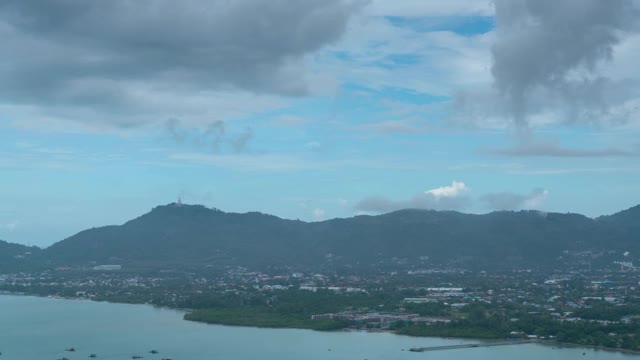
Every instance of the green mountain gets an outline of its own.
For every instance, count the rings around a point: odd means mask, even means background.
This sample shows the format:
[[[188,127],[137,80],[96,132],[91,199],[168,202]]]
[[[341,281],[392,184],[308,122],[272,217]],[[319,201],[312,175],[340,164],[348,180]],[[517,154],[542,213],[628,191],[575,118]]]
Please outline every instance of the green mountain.
[[[20,270],[29,268],[32,264],[35,258],[39,256],[42,251],[40,248],[11,243],[0,240],[0,272],[10,270]]]
[[[596,221],[610,225],[612,225],[618,229],[622,231],[629,231],[636,232],[640,238],[640,217],[640,205],[622,211],[612,215],[597,217]]]
[[[169,205],[157,207],[147,214],[119,226],[108,226],[86,230],[48,247],[42,254],[51,265],[85,265],[99,263],[114,263],[148,267],[221,265],[233,264],[259,268],[274,265],[325,267],[357,266],[361,267],[384,266],[395,263],[418,263],[428,257],[431,263],[490,269],[510,267],[556,267],[583,260],[580,256],[599,259],[608,263],[619,254],[628,251],[634,256],[640,253],[640,240],[635,230],[640,222],[640,206],[610,216],[593,219],[577,214],[543,213],[536,211],[500,212],[478,215],[447,211],[403,210],[376,216],[361,216],[310,223],[284,219],[260,213],[229,213],[196,205]]]

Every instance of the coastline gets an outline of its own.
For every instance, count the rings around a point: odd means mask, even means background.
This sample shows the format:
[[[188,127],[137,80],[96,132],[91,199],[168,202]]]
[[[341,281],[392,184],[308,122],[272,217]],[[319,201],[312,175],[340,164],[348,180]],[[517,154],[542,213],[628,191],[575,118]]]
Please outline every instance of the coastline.
[[[564,343],[553,340],[545,340],[538,343],[540,343],[549,346],[574,348],[585,348],[604,351],[612,351],[626,353],[636,355],[640,355],[640,351],[636,351],[628,349],[618,348],[612,348],[594,345],[588,345],[568,343]]]
[[[325,332],[360,332],[373,333],[380,332],[393,334],[397,336],[402,336],[418,338],[433,338],[454,340],[475,341],[482,343],[488,343],[515,339],[507,338],[487,339],[463,337],[441,336],[419,336],[399,333],[398,331],[386,329],[355,329],[347,327],[332,329],[317,329],[308,327],[288,326],[265,326],[258,324],[240,324],[195,320],[186,318],[186,316],[196,310],[184,308],[176,308],[145,303],[118,302],[106,300],[81,297],[68,297],[48,295],[31,294],[22,292],[0,291],[0,296],[20,296],[64,300],[68,300],[102,302],[110,304],[141,305],[160,309],[183,312],[183,321],[187,321],[210,325],[241,327],[248,327],[270,329],[292,329]],[[636,351],[628,349],[614,348],[592,345],[561,342],[553,340],[542,339],[531,343],[554,347],[581,348],[612,352],[618,352],[636,355],[640,355],[640,351]]]

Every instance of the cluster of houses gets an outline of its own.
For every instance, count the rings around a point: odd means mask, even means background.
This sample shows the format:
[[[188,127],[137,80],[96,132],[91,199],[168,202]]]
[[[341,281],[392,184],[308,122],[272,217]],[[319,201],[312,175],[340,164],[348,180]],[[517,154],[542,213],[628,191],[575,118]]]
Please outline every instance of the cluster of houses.
[[[312,315],[311,320],[340,320],[349,322],[353,327],[357,328],[361,327],[387,329],[392,328],[400,324],[415,323],[438,323],[436,322],[447,323],[450,319],[433,317],[423,317],[418,314],[411,313],[391,312],[358,312],[347,311],[343,312]]]

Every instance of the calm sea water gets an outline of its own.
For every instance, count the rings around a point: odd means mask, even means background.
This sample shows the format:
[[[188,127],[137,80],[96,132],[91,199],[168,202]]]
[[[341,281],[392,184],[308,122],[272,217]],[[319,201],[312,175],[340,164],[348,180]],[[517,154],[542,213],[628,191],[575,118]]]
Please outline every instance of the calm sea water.
[[[411,347],[465,343],[461,340],[430,338],[413,338],[384,333],[350,332],[322,332],[287,329],[264,329],[200,324],[182,320],[183,312],[154,308],[150,306],[101,303],[87,301],[54,299],[20,296],[0,296],[0,360],[53,360],[65,357],[72,359],[87,359],[91,353],[96,353],[99,359],[130,359],[134,355],[144,356],[147,360],[169,357],[175,360],[244,359],[282,360],[321,359],[389,360],[456,359],[507,360],[632,359],[634,355],[580,348],[558,348],[534,344],[485,348],[475,348],[419,353],[403,351]],[[78,351],[71,353],[63,350],[74,346]],[[159,355],[149,354],[150,349],[158,349]]]

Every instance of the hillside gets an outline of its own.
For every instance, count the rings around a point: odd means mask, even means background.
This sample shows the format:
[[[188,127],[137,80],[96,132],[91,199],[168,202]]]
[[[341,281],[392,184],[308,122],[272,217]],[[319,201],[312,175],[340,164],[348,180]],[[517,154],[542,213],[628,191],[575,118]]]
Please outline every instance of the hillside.
[[[28,267],[32,264],[33,258],[38,256],[43,251],[36,247],[31,247],[19,244],[10,243],[0,240],[0,271],[9,270],[23,269]]]
[[[609,225],[617,229],[617,230],[626,232],[630,236],[636,235],[636,238],[640,238],[640,205],[637,206],[624,210],[612,215],[597,217],[596,221]]]
[[[77,265],[99,263],[117,263],[161,267],[184,265],[221,265],[230,264],[258,267],[273,265],[306,266],[370,266],[374,264],[386,264],[401,258],[411,263],[427,255],[432,263],[441,264],[451,263],[469,267],[484,268],[559,266],[570,260],[571,254],[587,251],[595,253],[606,251],[640,253],[640,241],[632,230],[640,221],[639,211],[630,209],[610,216],[593,219],[577,214],[543,213],[535,211],[497,212],[481,215],[421,210],[404,210],[377,216],[361,216],[310,223],[284,219],[259,213],[229,213],[196,205],[169,205],[157,207],[147,214],[119,226],[110,226],[86,230],[47,248],[43,255],[52,264]]]
[[[105,262],[118,262],[141,261],[152,263],[172,264],[222,262],[232,262],[236,259],[259,265],[275,262],[287,263],[291,259],[301,255],[305,251],[304,246],[295,243],[304,231],[304,223],[295,221],[285,220],[273,216],[257,213],[235,214],[206,208],[198,205],[188,205],[180,206],[172,204],[154,208],[151,212],[120,226],[110,226],[86,230],[53,245],[46,250],[47,257],[58,263],[80,263],[88,261]]]

